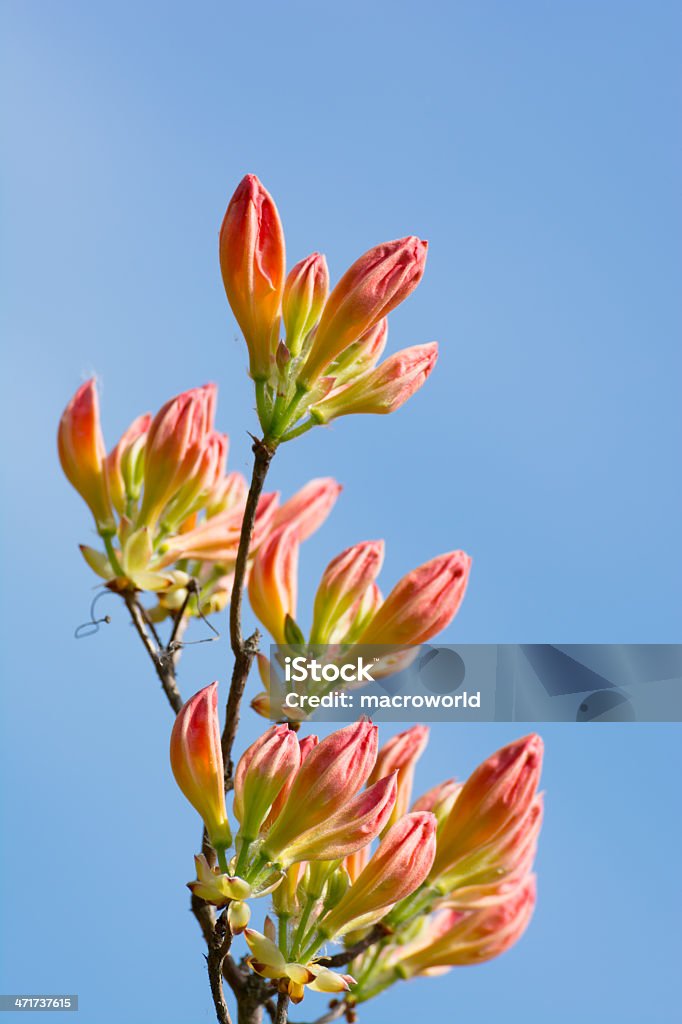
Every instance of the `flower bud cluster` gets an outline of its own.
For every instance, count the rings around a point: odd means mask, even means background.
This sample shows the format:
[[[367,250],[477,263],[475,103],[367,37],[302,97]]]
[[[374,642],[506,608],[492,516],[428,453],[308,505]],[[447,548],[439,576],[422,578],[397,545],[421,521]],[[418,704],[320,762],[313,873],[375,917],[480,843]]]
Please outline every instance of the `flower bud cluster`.
[[[286,274],[285,243],[281,220],[273,199],[255,175],[249,174],[241,181],[229,203],[220,232],[219,251],[224,290],[248,347],[250,373],[255,383],[258,411],[264,433],[272,445],[292,438],[315,426],[352,413],[386,414],[399,408],[425,382],[437,360],[437,343],[406,348],[378,364],[387,336],[387,315],[416,289],[424,272],[428,244],[414,235],[375,246],[354,262],[331,291],[326,258],[317,251],[299,262]]]
[[[228,603],[247,493],[247,483],[239,472],[227,472],[228,437],[213,429],[217,390],[213,384],[188,390],[166,402],[156,415],[138,416],[107,455],[101,429],[96,381],[89,380],[79,388],[63,412],[58,431],[58,451],[64,473],[89,507],[105,550],[82,545],[80,549],[89,567],[115,591],[154,591],[159,602],[150,614],[157,621],[185,607],[190,614],[217,612]],[[278,493],[264,493],[259,500],[251,549],[251,561],[260,544],[274,532],[286,528],[299,544],[322,524],[341,489],[335,481],[325,478],[312,481],[281,505]]]

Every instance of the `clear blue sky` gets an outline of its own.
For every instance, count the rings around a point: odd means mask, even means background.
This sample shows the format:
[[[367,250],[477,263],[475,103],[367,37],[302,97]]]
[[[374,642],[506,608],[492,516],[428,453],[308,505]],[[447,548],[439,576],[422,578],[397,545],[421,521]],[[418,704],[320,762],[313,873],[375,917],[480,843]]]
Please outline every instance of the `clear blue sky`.
[[[317,248],[327,253],[333,276],[375,242],[415,232],[431,242],[425,282],[391,323],[391,347],[438,339],[442,360],[426,388],[396,417],[347,420],[284,449],[276,460],[271,482],[288,492],[312,476],[334,474],[346,489],[327,527],[305,547],[302,609],[309,606],[314,581],[333,553],[362,538],[387,538],[384,586],[436,553],[462,546],[475,558],[470,591],[446,638],[454,642],[678,642],[680,637],[680,302],[681,266],[679,4],[658,2],[306,3],[46,3],[4,0],[2,7],[3,179],[2,326],[6,344],[4,376],[3,657],[0,991],[78,991],[81,1024],[179,1024],[213,1019],[201,947],[182,886],[191,872],[198,823],[175,789],[166,761],[170,715],[120,608],[110,603],[114,623],[95,638],[76,644],[72,629],[86,618],[93,580],[75,549],[91,533],[86,510],[59,474],[53,438],[59,413],[83,377],[96,370],[102,382],[104,427],[111,443],[136,414],[208,378],[220,382],[219,426],[232,435],[231,467],[246,469],[254,418],[245,357],[221,289],[216,235],[228,197],[245,171],[256,172],[276,197],[284,221],[291,263]],[[676,726],[545,726],[547,814],[539,862],[539,910],[525,939],[512,953],[490,965],[402,986],[362,1012],[367,1024],[424,1016],[472,1022],[663,1024],[674,1016],[673,973],[679,969],[680,728]],[[447,775],[462,775],[520,729],[511,725],[437,726],[418,780],[424,788]],[[186,695],[229,671],[223,642],[187,651],[180,680]],[[312,1019],[325,1003],[307,999],[297,1018]],[[245,739],[259,726],[249,713]]]

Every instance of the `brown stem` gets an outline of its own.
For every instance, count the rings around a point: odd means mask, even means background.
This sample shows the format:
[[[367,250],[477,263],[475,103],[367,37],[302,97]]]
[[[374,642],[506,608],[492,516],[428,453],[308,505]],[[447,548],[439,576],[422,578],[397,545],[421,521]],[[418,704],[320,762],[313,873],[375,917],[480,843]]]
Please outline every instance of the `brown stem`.
[[[330,1005],[329,1011],[314,1021],[313,1024],[331,1024],[331,1022],[336,1021],[348,1011],[348,1004],[341,1001],[333,1001]]]
[[[391,933],[387,927],[381,924],[377,924],[372,929],[367,936],[342,952],[329,957],[320,957],[320,962],[324,963],[325,967],[331,968],[343,966],[349,963],[357,956],[364,952],[370,947]]]
[[[253,451],[255,456],[252,477],[243,517],[230,603],[230,641],[235,660],[226,710],[226,719],[222,737],[222,747],[226,792],[232,788],[233,771],[232,750],[239,722],[241,702],[251,666],[258,649],[260,634],[258,630],[244,640],[242,630],[242,605],[248,560],[258,505],[270,463],[276,451],[263,441],[254,438]]]
[[[154,636],[150,635],[147,619],[137,597],[134,592],[124,592],[122,596],[128,609],[134,626],[152,662],[165,694],[174,713],[178,714],[183,705],[183,701],[177,685],[175,669],[176,665],[175,654],[168,651],[158,645],[158,635],[154,632]],[[177,635],[180,624],[174,631]]]
[[[278,996],[275,1019],[275,1024],[287,1024],[288,1018],[289,995],[285,992],[280,992]]]
[[[217,1018],[220,1024],[232,1024],[230,1014],[225,999],[222,982],[223,974],[223,964],[231,946],[232,936],[227,918],[227,912],[225,909],[218,919],[210,937],[207,960],[209,980]]]

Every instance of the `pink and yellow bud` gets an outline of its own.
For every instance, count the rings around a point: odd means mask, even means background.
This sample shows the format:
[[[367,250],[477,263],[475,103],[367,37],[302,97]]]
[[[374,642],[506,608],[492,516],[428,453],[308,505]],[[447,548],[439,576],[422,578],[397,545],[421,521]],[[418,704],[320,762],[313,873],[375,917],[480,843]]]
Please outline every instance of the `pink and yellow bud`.
[[[58,428],[58,452],[64,474],[89,507],[100,531],[112,534],[115,528],[108,492],[104,462],[106,455],[100,424],[98,396],[95,381],[91,379],[82,385],[71,399],[63,413]]]
[[[325,399],[311,407],[310,412],[316,421],[323,424],[342,416],[352,414],[386,414],[396,411],[424,384],[434,367],[438,356],[437,342],[403,349],[391,356],[376,368],[368,371],[340,387],[333,389]]]
[[[291,356],[298,356],[306,338],[319,319],[329,292],[329,274],[325,257],[319,253],[314,253],[293,267],[286,279],[283,295],[282,308],[287,347]]]
[[[338,904],[320,923],[321,932],[329,938],[375,923],[385,916],[396,903],[416,891],[428,875],[434,859],[436,848],[436,819],[429,811],[407,814],[389,829],[376,851],[353,885],[349,888]]]
[[[342,353],[331,365],[328,372],[334,383],[334,388],[338,388],[352,378],[356,378],[375,367],[387,344],[388,332],[388,318],[383,318]]]
[[[342,487],[334,478],[317,478],[310,481],[277,509],[272,524],[274,529],[283,526],[291,526],[295,528],[298,539],[302,542],[310,537],[326,520],[337,499]]]
[[[360,599],[379,573],[384,557],[384,541],[367,541],[348,548],[331,561],[324,572],[315,598],[313,620],[310,637],[310,643],[328,643],[335,626]]]
[[[396,799],[396,785],[395,776],[390,776],[359,792],[353,798],[342,804],[341,809],[304,831],[298,831],[291,835],[288,842],[284,844],[280,835],[268,836],[263,846],[262,853],[275,863],[285,868],[296,861],[322,860],[326,861],[343,859],[369,843],[380,834],[391,814]],[[288,803],[295,807],[291,793]]]
[[[425,642],[446,627],[454,617],[463,599],[469,577],[471,558],[462,551],[455,551],[435,558],[409,573],[396,585],[358,638],[358,643],[384,645],[417,645]]]
[[[529,876],[507,896],[503,902],[488,908],[458,915],[452,928],[439,936],[429,945],[402,958],[398,970],[403,978],[426,973],[434,968],[470,965],[487,961],[509,950],[519,939],[525,930],[532,916],[536,900],[535,876]]]
[[[269,376],[278,340],[279,317],[284,285],[285,265],[285,247],[283,230],[275,203],[255,175],[246,175],[237,188],[228,206],[220,232],[219,245],[221,272],[228,301],[245,338],[249,351],[251,376],[256,380],[265,380]]]
[[[376,763],[368,781],[369,785],[379,779],[397,771],[397,799],[389,825],[392,825],[406,814],[410,804],[415,767],[428,742],[429,730],[426,726],[416,725],[390,739],[379,751]]]
[[[292,524],[277,530],[263,542],[256,553],[248,584],[249,599],[254,613],[271,634],[277,644],[285,643],[285,624],[288,616],[293,619],[296,613],[299,542],[296,526]]]
[[[541,772],[543,747],[541,738],[536,734],[531,734],[506,746],[485,760],[466,781],[439,833],[438,849],[431,876],[435,882],[439,876],[450,876],[466,858],[485,853],[486,847],[494,841],[504,841],[503,834],[510,835],[527,816],[535,798]],[[471,869],[470,861],[466,866],[468,874]]]
[[[153,419],[148,432],[144,455],[144,490],[139,518],[140,523],[153,526],[166,506],[181,488],[193,479],[200,461],[207,435],[212,431],[212,420],[215,401],[215,385],[211,384],[189,390],[168,401]]]
[[[217,850],[223,850],[231,844],[231,834],[227,816],[224,791],[224,773],[220,733],[217,709],[218,683],[214,682],[194,695],[182,708],[177,716],[171,733],[170,750],[171,767],[177,783],[185,796],[203,819],[212,846]]]
[[[415,801],[412,810],[417,811],[427,810],[434,813],[440,825],[448,816],[457,797],[462,788],[463,784],[451,778],[437,785],[429,790]]]
[[[296,733],[286,725],[275,725],[246,750],[238,763],[235,775],[233,812],[240,824],[240,836],[243,842],[249,843],[255,840],[270,809],[285,785],[292,781],[300,765],[300,748]]]
[[[108,490],[111,501],[119,515],[128,514],[128,503],[138,501],[143,481],[143,450],[151,420],[151,414],[145,414],[135,419],[106,458],[105,467]]]
[[[372,583],[354,605],[344,615],[337,619],[329,637],[329,643],[355,643],[378,610],[383,602],[383,596],[376,583]]]
[[[331,293],[323,311],[310,352],[302,370],[301,383],[309,388],[332,361],[373,327],[412,292],[417,286],[423,274],[426,259],[427,243],[415,237],[408,237],[374,247],[357,260],[343,276]]]
[[[363,719],[334,732],[309,750],[294,780],[286,805],[273,825],[267,841],[268,851],[273,853],[287,846],[293,839],[322,822],[344,802],[352,797],[365,783],[376,761],[378,743],[376,726]]]

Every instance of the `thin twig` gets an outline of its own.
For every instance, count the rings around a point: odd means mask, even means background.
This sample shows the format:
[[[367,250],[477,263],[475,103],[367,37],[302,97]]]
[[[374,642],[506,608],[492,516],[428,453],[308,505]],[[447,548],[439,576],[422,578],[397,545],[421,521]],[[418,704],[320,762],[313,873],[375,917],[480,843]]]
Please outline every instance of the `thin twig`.
[[[285,992],[280,992],[278,996],[275,1019],[275,1024],[287,1024],[288,1018],[289,995]]]
[[[126,592],[122,595],[130,614],[133,624],[152,662],[165,694],[173,711],[177,715],[182,707],[183,701],[177,683],[175,671],[175,658],[164,657],[164,650],[158,646],[147,627],[147,619],[135,593],[131,592]]]
[[[368,948],[381,940],[391,933],[389,929],[380,923],[373,927],[367,936],[342,952],[329,957],[320,957],[319,959],[326,967],[331,968],[343,966],[349,963],[356,957],[367,950]]]
[[[315,1020],[312,1024],[328,1024],[339,1019],[342,1016],[349,1010],[348,1004],[342,1001],[335,1001],[330,1004],[329,1011]]]
[[[222,748],[226,791],[231,790],[233,773],[232,750],[239,722],[241,702],[251,666],[258,649],[260,634],[257,630],[245,640],[242,631],[242,605],[248,560],[258,505],[274,450],[262,440],[253,438],[254,463],[252,477],[243,517],[230,602],[230,641],[235,660],[227,704],[225,725],[222,736]]]
[[[222,1024],[232,1024],[230,1014],[225,999],[222,982],[223,976],[223,963],[229,951],[232,940],[232,936],[227,918],[227,913],[225,909],[218,919],[210,939],[207,960],[209,978],[217,1019]]]

